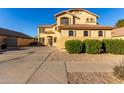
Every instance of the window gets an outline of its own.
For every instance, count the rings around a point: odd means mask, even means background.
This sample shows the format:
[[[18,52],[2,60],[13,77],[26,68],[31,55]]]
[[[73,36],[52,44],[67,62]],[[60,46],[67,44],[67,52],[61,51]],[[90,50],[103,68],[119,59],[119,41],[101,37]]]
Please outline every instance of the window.
[[[84,37],[87,37],[88,35],[88,31],[84,31]]]
[[[93,18],[86,18],[86,22],[93,23],[91,22],[95,22],[95,19]]]
[[[86,20],[88,23],[89,19],[89,18],[87,18]]]
[[[103,36],[103,31],[99,31],[99,36]]]
[[[44,44],[45,42],[45,38],[41,37],[43,38],[39,38],[39,41]]]
[[[41,42],[41,38],[39,38],[39,42]]]
[[[44,33],[45,32],[45,28],[42,28],[42,33]]]
[[[57,41],[57,37],[54,37],[54,42],[56,42]]]
[[[45,32],[45,28],[39,28],[39,33],[44,33]]]
[[[66,17],[62,17],[60,21],[60,24],[66,24],[64,25],[69,24],[69,18]]]
[[[93,18],[90,19],[92,23],[94,20]]]
[[[74,36],[74,32],[73,31],[69,31],[69,36]]]
[[[55,30],[57,30],[57,27],[55,27]]]

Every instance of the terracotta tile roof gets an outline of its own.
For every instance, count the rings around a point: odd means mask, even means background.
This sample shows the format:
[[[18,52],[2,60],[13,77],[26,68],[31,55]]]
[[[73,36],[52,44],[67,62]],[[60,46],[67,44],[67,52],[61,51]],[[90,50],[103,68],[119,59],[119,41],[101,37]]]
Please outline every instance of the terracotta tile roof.
[[[96,25],[82,24],[76,24],[72,25],[67,25],[59,26],[59,29],[68,30],[68,29],[73,30],[111,30],[115,27],[106,26]]]
[[[124,36],[124,27],[120,27],[120,28],[113,29],[112,32],[112,36]]]
[[[3,28],[0,28],[0,35],[7,36],[15,37],[28,38],[30,39],[33,38],[23,33],[14,31],[12,30],[7,29]]]

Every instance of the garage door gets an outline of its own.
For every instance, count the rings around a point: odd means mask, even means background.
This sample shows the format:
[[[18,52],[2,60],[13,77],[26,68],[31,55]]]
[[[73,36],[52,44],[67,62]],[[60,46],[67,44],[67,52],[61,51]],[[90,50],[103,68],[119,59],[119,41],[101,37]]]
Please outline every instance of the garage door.
[[[4,42],[5,42],[5,44],[9,47],[13,47],[17,46],[17,41],[16,37],[10,37],[6,38]]]

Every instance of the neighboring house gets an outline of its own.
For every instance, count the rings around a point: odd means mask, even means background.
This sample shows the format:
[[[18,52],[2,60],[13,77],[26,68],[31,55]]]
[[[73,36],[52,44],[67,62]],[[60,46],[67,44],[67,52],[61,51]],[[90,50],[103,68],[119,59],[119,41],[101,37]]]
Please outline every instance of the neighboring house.
[[[17,32],[10,30],[2,28],[0,28],[0,44],[5,44],[10,47],[21,46],[28,46],[31,42],[32,44],[33,40],[32,37],[29,36],[25,34],[18,32]]]
[[[65,41],[73,39],[85,40],[86,39],[109,39],[113,36],[111,36],[111,31],[113,28],[114,27],[106,26],[102,26],[97,24],[97,18],[99,18],[100,17],[95,14],[83,9],[78,8],[76,9],[72,9],[63,11],[57,14],[55,14],[56,22],[56,24],[50,25],[40,25],[38,28],[38,42],[43,43],[41,44],[47,45],[56,46],[60,48],[64,48],[64,45]]]
[[[112,32],[112,38],[115,39],[124,39],[124,27],[120,27],[120,28],[113,29]]]

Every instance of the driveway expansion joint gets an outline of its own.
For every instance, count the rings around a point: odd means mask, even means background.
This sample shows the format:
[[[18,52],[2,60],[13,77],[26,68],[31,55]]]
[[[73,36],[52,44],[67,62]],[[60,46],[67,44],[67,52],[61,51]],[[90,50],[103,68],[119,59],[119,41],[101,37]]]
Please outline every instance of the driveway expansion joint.
[[[47,56],[41,63],[34,71],[31,75],[27,80],[25,83],[26,84],[28,84],[37,71],[38,71],[43,64],[47,62],[47,60],[52,53],[52,52],[56,50],[57,49],[53,50],[50,52],[49,52]]]
[[[66,61],[64,61],[65,69],[67,81],[68,84],[70,84],[68,76],[67,65],[66,66]]]

